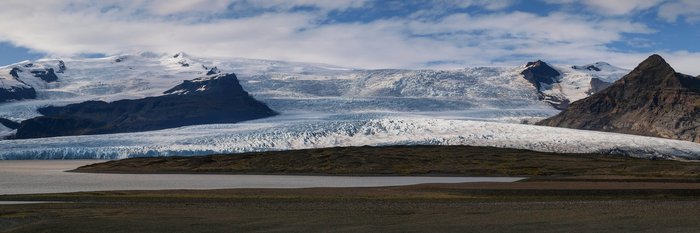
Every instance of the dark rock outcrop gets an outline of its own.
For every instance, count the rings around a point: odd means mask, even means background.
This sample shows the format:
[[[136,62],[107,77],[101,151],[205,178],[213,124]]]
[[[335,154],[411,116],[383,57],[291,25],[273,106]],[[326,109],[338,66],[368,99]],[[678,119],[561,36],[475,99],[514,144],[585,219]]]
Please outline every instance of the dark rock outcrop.
[[[247,92],[243,90],[234,74],[219,74],[186,81],[181,84],[165,92],[166,95],[132,100],[122,100],[113,102],[91,101],[59,107],[49,107],[38,109],[44,116],[38,117],[23,121],[17,131],[15,138],[19,139],[74,135],[83,135],[147,131],[191,125],[221,123],[233,123],[272,116],[277,114],[264,104],[252,98]]]
[[[59,70],[55,72],[58,73],[65,73],[63,72],[67,70],[67,68],[64,62],[64,61],[60,60],[58,62],[58,66]]]
[[[0,118],[0,124],[5,126],[6,127],[10,129],[15,129],[19,128],[20,123],[7,119],[3,118]]]
[[[37,94],[35,89],[27,85],[21,86],[6,86],[4,87],[0,86],[0,103],[5,102],[12,100],[32,99],[36,98]],[[24,72],[19,68],[14,66],[9,73],[18,83],[23,83],[19,78],[19,73]]]
[[[13,67],[9,72],[11,78],[24,85],[6,86],[0,86],[0,103],[5,102],[12,100],[35,99],[37,96],[36,90],[31,86],[26,83],[20,79],[20,73],[25,72],[26,69],[19,67]],[[39,78],[45,82],[49,83],[57,81],[58,77],[55,72],[53,68],[47,68],[45,69],[40,69],[28,70],[33,76]],[[36,67],[33,63],[29,63],[22,66],[28,68]],[[61,64],[59,63],[59,69]]]
[[[59,79],[58,78],[53,68],[46,68],[48,69],[40,70],[34,70],[30,71],[35,77],[39,78],[48,83],[57,81]]]
[[[555,116],[537,123],[541,125],[624,133],[684,140],[700,142],[700,78],[678,73],[659,55],[652,55],[643,62],[630,73],[614,83],[610,87],[584,99],[572,103],[568,109]]]
[[[191,65],[185,60],[182,60],[178,61],[178,63],[179,64],[183,67],[188,67]]]
[[[576,66],[578,65],[571,66],[572,69],[583,71],[597,72],[606,71],[610,71],[610,68],[614,70],[619,68],[614,67],[608,63],[604,62],[594,62],[596,63],[585,65]]]
[[[13,78],[17,79],[19,78],[19,74],[17,73],[23,72],[20,68],[16,67],[14,67],[14,69],[13,67],[9,73]]]
[[[559,82],[559,77],[561,74],[556,70],[543,61],[539,60],[535,62],[528,62],[526,65],[527,68],[521,72],[525,79],[532,83],[540,91],[542,84],[546,84],[550,85]]]
[[[13,86],[15,87],[10,87],[4,88],[0,87],[0,103],[5,102],[12,100],[33,99],[35,99],[37,95],[35,89],[31,87],[23,87]]]
[[[554,107],[561,110],[566,109],[570,102],[569,100],[558,96],[546,94],[545,91],[552,86],[560,82],[561,74],[556,70],[543,61],[539,60],[534,62],[528,62],[526,65],[526,69],[521,72],[524,78],[531,83],[537,90],[539,97],[539,99],[549,103]]]
[[[219,69],[216,66],[208,70],[209,71],[205,74],[207,75],[211,75],[220,73]]]
[[[602,70],[594,65],[588,65],[586,66],[572,66],[573,69],[585,70],[594,71],[600,71]]]

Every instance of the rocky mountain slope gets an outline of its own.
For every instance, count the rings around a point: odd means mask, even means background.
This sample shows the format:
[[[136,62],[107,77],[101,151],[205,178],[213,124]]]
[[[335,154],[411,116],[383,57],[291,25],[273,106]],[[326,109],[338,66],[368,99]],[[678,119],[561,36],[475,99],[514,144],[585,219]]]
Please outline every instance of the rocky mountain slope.
[[[18,139],[59,136],[134,132],[170,128],[189,125],[220,123],[234,123],[242,121],[267,117],[277,114],[264,104],[250,97],[248,93],[243,90],[234,74],[214,74],[185,82],[163,93],[166,95],[138,99],[109,102],[99,101],[90,101],[58,107],[45,107],[38,110],[43,116],[22,121],[14,137]]]
[[[526,65],[526,69],[521,72],[525,79],[534,85],[537,90],[539,95],[539,99],[551,104],[554,108],[562,110],[567,108],[570,101],[559,91],[554,94],[550,94],[552,90],[561,89],[555,85],[561,82],[561,73],[550,66],[546,63],[540,60],[533,62],[528,62]]]
[[[606,89],[581,100],[572,103],[568,109],[555,116],[537,123],[541,125],[624,133],[651,136],[700,142],[700,78],[678,73],[659,55],[652,55],[644,61],[630,73]]]

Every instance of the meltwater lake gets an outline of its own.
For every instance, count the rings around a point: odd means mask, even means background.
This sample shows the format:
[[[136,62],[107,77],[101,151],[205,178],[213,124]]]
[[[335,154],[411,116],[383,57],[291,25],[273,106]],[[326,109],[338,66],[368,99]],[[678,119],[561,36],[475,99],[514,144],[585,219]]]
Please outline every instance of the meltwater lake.
[[[282,175],[227,175],[197,174],[97,174],[64,172],[80,166],[104,161],[100,160],[15,160],[13,161],[0,161],[0,195],[7,194],[23,194],[56,193],[88,191],[127,190],[196,189],[265,188],[300,188],[323,187],[368,187],[409,185],[427,183],[499,182],[513,182],[523,179],[515,177],[393,177],[375,176],[370,177],[342,176],[304,176]]]

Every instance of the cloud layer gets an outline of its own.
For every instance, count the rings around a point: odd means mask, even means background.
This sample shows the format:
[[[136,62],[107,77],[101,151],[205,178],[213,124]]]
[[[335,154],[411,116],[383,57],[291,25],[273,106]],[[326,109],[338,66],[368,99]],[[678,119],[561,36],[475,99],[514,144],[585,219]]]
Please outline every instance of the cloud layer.
[[[186,51],[199,56],[259,58],[325,63],[362,68],[389,68],[458,67],[470,65],[512,65],[539,58],[557,62],[576,64],[602,60],[630,68],[650,54],[645,52],[612,48],[612,44],[635,41],[635,36],[653,35],[659,30],[641,21],[624,15],[657,10],[653,16],[665,22],[697,22],[700,5],[691,0],[681,1],[644,0],[634,1],[611,1],[589,0],[580,2],[547,0],[542,1],[562,9],[548,12],[527,12],[515,7],[519,1],[449,0],[430,1],[428,6],[408,7],[406,1],[389,1],[347,0],[341,1],[283,0],[141,0],[127,1],[107,0],[103,1],[75,0],[62,1],[42,0],[33,1],[7,0],[0,9],[0,40],[50,55],[65,56],[87,53],[101,53],[110,54],[139,50],[158,52]],[[659,50],[681,71],[700,75],[700,69],[696,67],[700,54],[688,51]],[[570,10],[573,4],[582,4],[588,11],[600,14],[580,13]],[[380,7],[388,12],[403,12],[395,14],[382,14],[366,16]],[[347,16],[358,15],[357,19]]]

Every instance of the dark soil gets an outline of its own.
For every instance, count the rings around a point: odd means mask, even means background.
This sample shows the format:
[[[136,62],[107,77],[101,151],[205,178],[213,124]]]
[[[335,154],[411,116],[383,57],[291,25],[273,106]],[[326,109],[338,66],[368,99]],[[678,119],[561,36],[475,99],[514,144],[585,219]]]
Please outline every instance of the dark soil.
[[[552,181],[534,182],[462,184],[433,184],[397,187],[363,188],[263,189],[211,190],[122,191],[8,196],[0,196],[0,200],[51,200],[68,202],[24,205],[0,205],[0,232],[693,232],[700,228],[697,217],[700,213],[700,190],[697,183],[622,182]]]

